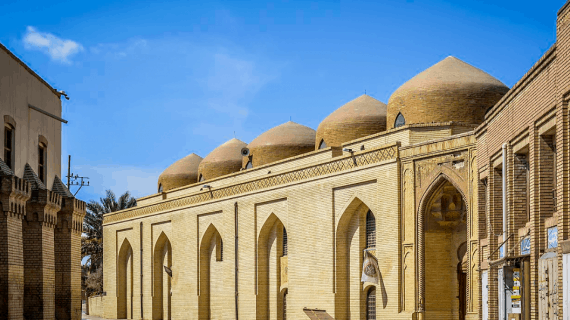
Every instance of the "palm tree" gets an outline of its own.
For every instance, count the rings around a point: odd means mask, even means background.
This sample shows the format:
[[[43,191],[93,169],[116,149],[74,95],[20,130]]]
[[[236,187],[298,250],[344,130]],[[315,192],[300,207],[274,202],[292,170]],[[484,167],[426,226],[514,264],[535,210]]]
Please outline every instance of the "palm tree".
[[[103,246],[103,215],[112,212],[118,211],[136,206],[136,199],[130,195],[129,191],[127,191],[117,199],[114,193],[110,190],[106,190],[106,197],[100,199],[100,203],[92,200],[87,204],[87,210],[83,225],[83,231],[81,247],[82,251],[82,259],[88,257],[86,261],[83,270],[90,275],[93,274],[102,274]],[[89,276],[85,273],[83,279],[85,279]],[[96,287],[102,288],[102,278],[101,285]],[[96,289],[94,291],[100,291]]]

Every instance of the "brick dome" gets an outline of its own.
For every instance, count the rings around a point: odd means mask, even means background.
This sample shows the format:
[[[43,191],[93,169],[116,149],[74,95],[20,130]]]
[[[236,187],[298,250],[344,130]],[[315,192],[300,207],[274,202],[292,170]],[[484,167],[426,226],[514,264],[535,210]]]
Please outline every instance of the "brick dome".
[[[162,191],[166,191],[186,185],[192,184],[197,182],[199,164],[203,158],[193,153],[175,162],[162,172],[158,179],[158,188],[162,187]]]
[[[481,70],[454,57],[450,56],[417,75],[405,83],[393,93],[389,100],[387,122],[388,129],[394,128],[396,120],[401,113],[398,124],[408,124],[455,121],[472,124],[478,124],[483,121],[486,110],[494,105],[509,89],[502,82]]]
[[[246,143],[235,138],[233,138],[215,149],[200,162],[198,170],[198,182],[201,176],[203,180],[209,180],[221,176],[236,172],[240,170],[242,161],[241,150],[242,148],[246,147]]]
[[[243,166],[245,167],[250,158],[253,166],[259,166],[312,151],[314,150],[315,130],[303,125],[290,121],[273,128],[261,134],[247,146],[250,151],[250,155],[243,158]]]
[[[322,142],[328,147],[333,146],[340,147],[342,143],[380,132],[386,130],[386,114],[387,106],[378,100],[367,95],[363,95],[347,103],[332,113],[321,122],[316,133],[316,138],[315,149],[319,149]]]

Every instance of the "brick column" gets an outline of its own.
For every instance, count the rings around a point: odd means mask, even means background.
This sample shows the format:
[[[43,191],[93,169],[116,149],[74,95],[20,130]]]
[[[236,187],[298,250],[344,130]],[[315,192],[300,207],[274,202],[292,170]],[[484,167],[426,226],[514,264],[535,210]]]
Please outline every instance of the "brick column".
[[[63,197],[61,210],[58,214],[58,221],[55,233],[55,249],[56,259],[55,263],[56,273],[55,304],[57,320],[81,320],[81,238],[83,219],[85,215],[86,206],[84,202],[71,197]]]
[[[23,245],[22,228],[22,221],[26,212],[26,201],[30,198],[31,188],[28,182],[17,177],[4,175],[0,174],[0,199],[2,207],[2,211],[0,214],[0,319],[23,319],[24,277]]]
[[[489,228],[488,233],[488,242],[489,254],[490,254],[497,249],[499,244],[497,235],[502,233],[502,177],[498,170],[492,167],[489,168],[488,183],[489,198],[488,213]],[[499,315],[498,276],[498,266],[489,266],[488,277],[488,282],[489,288],[488,293],[489,309],[489,319],[498,319]],[[498,249],[493,255],[488,258],[489,261],[500,259]]]
[[[24,271],[25,275],[24,288],[24,315],[26,319],[55,319],[55,267],[54,244],[54,228],[57,222],[57,213],[61,206],[61,196],[51,191],[43,189],[32,190],[32,197],[27,206],[28,213],[23,224],[24,240]]]

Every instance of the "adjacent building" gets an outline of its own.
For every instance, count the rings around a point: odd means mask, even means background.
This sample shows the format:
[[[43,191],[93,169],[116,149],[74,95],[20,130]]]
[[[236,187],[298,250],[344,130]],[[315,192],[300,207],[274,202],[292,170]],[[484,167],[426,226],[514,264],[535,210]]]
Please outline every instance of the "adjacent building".
[[[0,319],[81,319],[81,272],[80,268],[81,254],[80,244],[83,218],[85,213],[85,203],[75,198],[64,185],[59,176],[61,169],[61,135],[62,117],[61,94],[53,88],[5,47],[0,44],[0,114],[3,125],[0,134],[2,145],[0,156],[0,201],[1,205],[0,220]]]

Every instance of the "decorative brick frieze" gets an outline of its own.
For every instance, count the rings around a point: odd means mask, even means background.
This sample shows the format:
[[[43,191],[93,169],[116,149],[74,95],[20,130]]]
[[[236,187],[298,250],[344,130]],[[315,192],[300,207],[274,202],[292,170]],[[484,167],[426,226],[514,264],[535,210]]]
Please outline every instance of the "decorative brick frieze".
[[[104,220],[104,224],[123,220],[157,212],[174,209],[216,199],[218,199],[286,184],[344,171],[371,164],[378,163],[389,160],[396,159],[398,155],[398,144],[392,144],[378,148],[355,153],[339,158],[335,158],[331,161],[324,163],[273,175],[267,177],[254,180],[217,189],[213,188],[199,193],[180,198],[149,205],[144,207],[136,207],[105,215]]]

